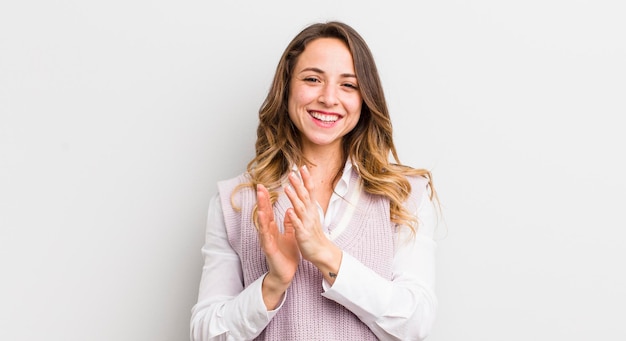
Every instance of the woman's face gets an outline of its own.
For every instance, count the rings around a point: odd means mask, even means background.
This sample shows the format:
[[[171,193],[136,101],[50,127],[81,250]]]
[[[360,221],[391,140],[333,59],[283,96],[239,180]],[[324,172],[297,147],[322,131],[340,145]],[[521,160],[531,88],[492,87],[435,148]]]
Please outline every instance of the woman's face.
[[[343,42],[335,38],[319,38],[308,43],[305,49],[299,56],[290,81],[290,89],[288,101],[288,107],[289,117],[301,133],[304,149],[319,146],[335,146],[340,149],[342,138],[354,128],[359,120],[362,102],[351,53]]]

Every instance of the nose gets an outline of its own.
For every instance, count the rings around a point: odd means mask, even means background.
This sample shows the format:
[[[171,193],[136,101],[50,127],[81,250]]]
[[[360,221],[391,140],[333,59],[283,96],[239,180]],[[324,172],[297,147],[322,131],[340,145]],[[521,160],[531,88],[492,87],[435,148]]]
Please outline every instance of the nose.
[[[338,95],[337,91],[338,89],[334,86],[330,84],[325,84],[321,90],[321,92],[319,98],[318,97],[319,102],[324,104],[329,107],[336,105],[338,102]]]

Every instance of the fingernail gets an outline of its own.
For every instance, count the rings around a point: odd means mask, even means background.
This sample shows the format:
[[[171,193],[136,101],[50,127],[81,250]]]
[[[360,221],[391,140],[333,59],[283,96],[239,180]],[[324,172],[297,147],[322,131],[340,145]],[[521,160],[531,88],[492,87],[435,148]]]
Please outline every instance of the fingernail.
[[[297,171],[295,170],[294,170],[290,173],[290,178],[291,176],[292,180],[297,180],[299,179],[299,175]]]

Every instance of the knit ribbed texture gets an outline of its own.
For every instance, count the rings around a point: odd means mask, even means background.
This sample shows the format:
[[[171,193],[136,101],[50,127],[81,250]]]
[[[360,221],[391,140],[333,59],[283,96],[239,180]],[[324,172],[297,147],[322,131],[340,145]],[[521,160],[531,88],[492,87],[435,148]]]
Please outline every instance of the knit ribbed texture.
[[[377,340],[374,334],[351,312],[339,304],[322,296],[322,275],[313,264],[305,260],[301,260],[293,281],[287,293],[286,301],[266,328],[255,340],[285,340],[327,341],[338,340],[345,341]],[[389,203],[386,199],[368,194],[362,191],[357,202],[350,203],[343,199],[341,205],[356,205],[356,209],[343,232],[333,241],[337,246],[386,279],[391,279],[394,250],[393,225],[390,220]],[[234,195],[234,204],[242,209],[238,211],[231,206],[231,194],[236,186],[249,180],[244,174],[238,177],[218,183],[229,242],[240,258],[243,271],[244,284],[246,287],[268,271],[265,257],[259,244],[257,231],[252,221],[252,210],[256,202],[256,192],[250,188],[241,189]],[[274,214],[277,225],[282,229],[285,212],[292,204],[283,192],[274,205]],[[359,184],[359,176],[353,171],[348,194]],[[342,218],[340,213],[332,222],[330,227],[331,231]],[[345,207],[340,207],[339,212],[346,212]]]

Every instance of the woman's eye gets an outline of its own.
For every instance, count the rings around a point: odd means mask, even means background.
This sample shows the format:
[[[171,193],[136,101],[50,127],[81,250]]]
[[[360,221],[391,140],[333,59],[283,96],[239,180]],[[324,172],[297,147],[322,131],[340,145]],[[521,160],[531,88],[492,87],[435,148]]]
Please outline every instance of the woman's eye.
[[[318,82],[318,79],[313,77],[307,77],[303,79],[305,80],[303,81],[310,82]]]
[[[350,88],[354,89],[358,89],[358,86],[354,84],[350,83],[345,83],[344,86]]]

